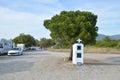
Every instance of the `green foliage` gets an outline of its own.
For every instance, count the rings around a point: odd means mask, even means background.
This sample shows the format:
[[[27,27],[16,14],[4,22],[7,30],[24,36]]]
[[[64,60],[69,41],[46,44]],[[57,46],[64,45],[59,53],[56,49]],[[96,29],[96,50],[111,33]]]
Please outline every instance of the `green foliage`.
[[[40,46],[44,48],[47,48],[52,46],[55,45],[54,41],[51,39],[42,38],[39,43]]]
[[[120,49],[120,39],[116,47],[116,48]]]
[[[112,40],[107,36],[108,37],[103,38],[103,41],[107,42],[108,40],[108,42]]]
[[[116,48],[120,48],[120,40],[112,40],[108,37],[104,37],[106,38],[102,38],[104,39],[100,41],[97,41],[95,46],[98,47],[104,47],[107,48],[105,47]]]
[[[117,43],[117,41],[106,41],[108,42],[104,41],[97,41],[96,44],[97,47],[116,47]]]
[[[36,40],[36,46],[41,46],[39,44],[39,40],[36,39],[35,42]]]
[[[96,40],[97,35],[98,27],[96,27],[97,17],[97,15],[94,15],[94,14],[90,12],[80,11],[63,11],[58,15],[56,15],[51,18],[51,20],[45,20],[44,22],[44,26],[51,31],[51,34],[50,34],[53,40],[62,47],[70,47],[77,39],[81,39],[82,40],[84,44],[93,44],[97,41]]]
[[[26,47],[35,46],[36,44],[36,40],[30,35],[20,34],[20,35],[14,38],[13,40],[15,43],[16,44],[20,44],[21,43],[25,44]]]

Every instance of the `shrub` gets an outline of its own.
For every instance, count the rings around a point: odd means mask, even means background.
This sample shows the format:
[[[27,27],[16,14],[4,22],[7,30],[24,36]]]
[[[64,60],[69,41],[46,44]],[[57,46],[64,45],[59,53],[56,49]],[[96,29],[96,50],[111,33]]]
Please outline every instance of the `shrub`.
[[[116,47],[116,48],[120,48],[120,41],[119,41]]]
[[[95,46],[98,47],[105,47],[116,48],[114,47],[119,48],[120,46],[120,42],[117,40],[111,40],[107,41],[103,40],[101,41],[97,41]]]

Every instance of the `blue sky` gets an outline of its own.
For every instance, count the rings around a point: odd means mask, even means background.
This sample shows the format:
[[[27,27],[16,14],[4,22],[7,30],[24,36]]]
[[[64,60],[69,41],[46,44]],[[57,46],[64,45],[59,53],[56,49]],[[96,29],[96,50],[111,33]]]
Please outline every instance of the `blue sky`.
[[[29,34],[33,36],[35,37],[33,38],[39,39],[44,37],[46,38],[50,38],[49,34],[51,33],[46,29],[45,29],[43,25],[43,21],[46,19],[49,19],[56,14],[58,14],[62,11],[64,10],[69,11],[71,10],[90,11],[97,15],[98,15],[97,25],[99,28],[99,33],[107,35],[111,35],[120,34],[120,0],[98,0],[100,1],[94,0],[0,0],[0,38],[12,39],[17,36],[21,33]]]

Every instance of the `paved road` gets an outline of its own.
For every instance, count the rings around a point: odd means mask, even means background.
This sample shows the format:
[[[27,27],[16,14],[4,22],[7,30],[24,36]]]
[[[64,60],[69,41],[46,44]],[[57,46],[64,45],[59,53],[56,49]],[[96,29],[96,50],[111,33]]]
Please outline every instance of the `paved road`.
[[[41,51],[34,51],[30,52],[24,52],[24,55],[20,56],[10,56],[4,55],[0,56],[0,80],[120,80],[120,55],[112,54],[85,54],[85,59],[84,57],[85,63],[85,64],[81,66],[78,66],[74,65],[70,62],[66,62],[64,61],[64,57],[68,57],[69,54],[67,53],[55,52]]]

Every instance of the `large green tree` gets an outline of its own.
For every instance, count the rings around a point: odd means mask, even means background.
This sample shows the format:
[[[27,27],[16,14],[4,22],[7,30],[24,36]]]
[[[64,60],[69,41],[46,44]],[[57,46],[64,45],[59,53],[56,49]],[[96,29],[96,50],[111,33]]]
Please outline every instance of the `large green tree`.
[[[25,34],[20,34],[20,35],[14,38],[13,40],[15,43],[16,44],[20,44],[21,43],[25,44],[26,47],[35,46],[36,45],[36,41],[33,36],[32,36],[28,34],[27,35]]]
[[[71,46],[77,39],[81,39],[85,45],[88,44],[93,44],[97,41],[96,40],[97,35],[98,27],[96,27],[97,17],[97,15],[96,15],[91,12],[83,11],[79,11],[80,10],[76,11],[62,11],[61,13],[54,16],[50,19],[44,21],[44,26],[51,31],[51,34],[50,34],[53,40],[59,44],[65,44]],[[72,59],[72,52],[70,58]]]
[[[55,43],[52,39],[41,38],[39,44],[42,48],[47,48],[52,46],[56,44]]]

